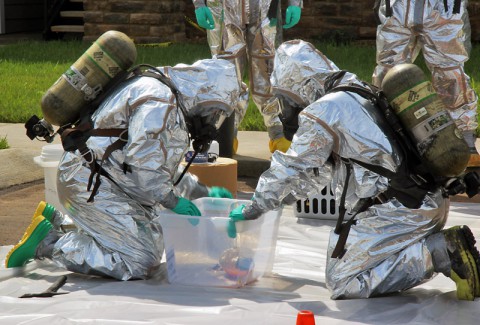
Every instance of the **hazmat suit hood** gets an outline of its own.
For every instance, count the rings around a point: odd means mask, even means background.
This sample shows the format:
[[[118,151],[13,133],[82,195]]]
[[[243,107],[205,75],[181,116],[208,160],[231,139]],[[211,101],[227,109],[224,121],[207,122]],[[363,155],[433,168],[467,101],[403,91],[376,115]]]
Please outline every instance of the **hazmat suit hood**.
[[[225,60],[219,59],[206,59],[195,62],[191,65],[179,64],[173,67],[164,67],[163,69],[165,74],[172,82],[178,90],[180,94],[179,100],[182,101],[188,117],[195,120],[201,119],[203,124],[214,126],[217,131],[225,119],[233,113],[235,104],[240,95],[239,86],[235,68],[233,64]]]
[[[301,40],[294,40],[285,42],[279,46],[276,52],[274,63],[274,69],[271,76],[272,91],[274,95],[279,101],[281,109],[281,113],[280,118],[283,125],[283,131],[285,138],[291,141],[298,128],[298,114],[306,107],[316,101],[327,93],[329,88],[339,84],[363,84],[355,74],[341,70],[312,44]]]
[[[276,52],[273,72],[271,76],[271,81],[274,95],[278,98],[294,106],[299,106],[303,108],[314,102],[325,94],[325,86],[326,82],[337,74],[340,70],[336,65],[310,43],[300,40],[294,40],[285,42],[279,46]],[[357,83],[358,79],[356,75],[346,72],[338,83]]]

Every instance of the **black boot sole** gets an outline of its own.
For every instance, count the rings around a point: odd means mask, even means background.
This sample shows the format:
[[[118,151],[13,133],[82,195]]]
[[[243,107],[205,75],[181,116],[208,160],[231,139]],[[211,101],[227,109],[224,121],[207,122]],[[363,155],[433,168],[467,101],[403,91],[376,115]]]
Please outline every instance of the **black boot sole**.
[[[479,271],[480,273],[480,253],[475,245],[476,244],[476,240],[474,235],[469,227],[464,225],[464,226],[460,227],[459,232],[460,230],[463,235],[458,237],[462,238],[462,241],[465,246],[469,251],[473,258],[476,265],[477,271],[477,275]],[[478,297],[480,296],[480,288],[476,288],[475,292],[475,296]],[[480,279],[477,279],[478,282],[480,282]]]

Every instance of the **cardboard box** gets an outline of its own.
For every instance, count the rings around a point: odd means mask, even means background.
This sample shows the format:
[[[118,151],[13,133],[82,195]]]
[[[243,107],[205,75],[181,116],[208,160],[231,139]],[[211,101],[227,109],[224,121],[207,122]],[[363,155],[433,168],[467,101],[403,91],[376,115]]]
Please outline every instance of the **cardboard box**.
[[[229,158],[219,157],[214,163],[192,163],[187,171],[197,176],[200,182],[208,186],[219,186],[228,189],[234,197],[236,197],[237,191],[237,161]],[[186,161],[182,165],[186,166]]]

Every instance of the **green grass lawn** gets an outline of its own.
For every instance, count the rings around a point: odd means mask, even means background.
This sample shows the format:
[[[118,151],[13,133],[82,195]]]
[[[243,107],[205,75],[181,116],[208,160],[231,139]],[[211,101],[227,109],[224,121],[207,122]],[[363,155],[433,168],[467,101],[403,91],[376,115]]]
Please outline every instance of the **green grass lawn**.
[[[91,45],[78,41],[53,41],[49,42],[29,42],[0,46],[0,87],[2,95],[0,97],[0,122],[8,122],[23,123],[34,114],[42,116],[40,101],[43,94],[83,53]],[[355,73],[363,80],[370,81],[375,64],[375,45],[342,45],[338,46],[322,43],[316,43],[317,48],[333,61],[340,68]],[[210,57],[210,52],[206,44],[174,44],[163,47],[151,47],[137,46],[138,54],[137,63],[145,63],[158,66],[174,65],[178,63],[190,64],[200,59]],[[466,64],[465,69],[472,79],[476,91],[480,94],[480,83],[475,81],[480,80],[480,44],[473,47],[470,61]],[[262,117],[251,101],[247,113],[240,127],[241,130],[265,130]],[[420,58],[417,63],[425,70],[425,66]]]
[[[34,114],[42,116],[40,102],[43,94],[85,51],[90,46],[79,41],[53,41],[49,42],[20,43],[0,47],[0,88],[2,92],[0,99],[0,122],[24,122]],[[177,63],[192,63],[199,59],[208,57],[209,53],[208,47],[200,45],[175,44],[167,47],[138,47],[137,63],[148,63],[156,66],[173,65]]]

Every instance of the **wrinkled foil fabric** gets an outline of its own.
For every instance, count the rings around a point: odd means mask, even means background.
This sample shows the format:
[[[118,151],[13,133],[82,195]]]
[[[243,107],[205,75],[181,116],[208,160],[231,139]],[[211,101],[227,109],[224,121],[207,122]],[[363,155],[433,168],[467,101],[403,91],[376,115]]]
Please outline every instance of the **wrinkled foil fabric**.
[[[275,52],[276,26],[270,26],[270,20],[267,15],[272,0],[223,0],[223,10],[219,10],[218,3],[214,1],[193,0],[196,9],[200,6],[211,5],[212,14],[216,22],[219,12],[223,14],[223,24],[208,32],[210,48],[214,57],[228,60],[235,64],[240,84],[247,68],[249,77],[250,88],[243,87],[244,91],[236,109],[235,120],[235,135],[248,107],[248,98],[250,93],[253,101],[262,114],[270,139],[276,139],[283,136],[282,124],[278,116],[280,112],[278,102],[272,97],[270,79]],[[289,0],[289,5],[301,6],[303,1],[297,0]],[[221,49],[218,48],[221,43]]]
[[[371,102],[356,94],[349,92],[335,92],[324,95],[324,82],[329,70],[334,72],[339,69],[321,53],[305,42],[286,42],[279,47],[274,71],[272,77],[273,88],[279,90],[295,92],[294,97],[309,105],[299,114],[299,128],[287,153],[275,152],[272,157],[271,167],[261,175],[251,204],[246,206],[243,212],[246,219],[254,218],[264,211],[275,209],[319,193],[330,182],[338,201],[345,187],[346,177],[346,166],[341,159],[328,159],[334,157],[351,158],[386,168],[395,172],[404,158],[396,144],[383,130],[381,120]],[[345,247],[347,251],[343,258],[327,258],[326,283],[334,299],[347,298],[364,298],[404,290],[421,283],[434,275],[432,256],[425,242],[429,235],[437,233],[442,229],[446,221],[449,202],[437,192],[426,196],[421,208],[413,210],[405,207],[395,199],[371,206],[368,210],[357,215],[357,222],[353,225]],[[387,189],[388,179],[353,163],[353,174],[349,179],[345,203],[348,213],[355,212],[362,199],[376,197]],[[339,237],[332,232],[328,252],[330,257]],[[353,74],[346,74],[347,82],[362,83]],[[299,84],[308,86],[301,88]]]
[[[223,21],[223,9],[222,0],[206,0],[206,4],[210,10],[212,14],[214,21],[215,27],[211,30],[206,30],[207,34],[207,40],[212,56],[220,53],[222,46],[222,37],[224,28]]]
[[[455,0],[427,0],[390,0],[392,15],[387,18],[385,0],[381,0],[379,15],[380,23],[377,29],[377,65],[373,74],[373,83],[377,86],[381,86],[382,81],[389,69],[400,63],[413,63],[421,50],[427,66],[432,73],[432,83],[436,91],[445,104],[461,131],[474,131],[478,125],[476,115],[478,97],[471,85],[469,76],[464,72],[464,64],[469,58],[471,47],[471,28],[467,8],[468,0],[459,1],[459,12],[454,14]]]
[[[271,79],[272,87],[275,97],[292,102],[302,107],[305,107],[314,102],[325,94],[325,83],[327,79],[340,70],[336,65],[310,43],[300,40],[293,40],[285,42],[277,49],[274,64],[275,68],[272,72]],[[344,84],[348,83],[357,84],[361,83],[355,75],[347,71],[344,77],[338,82]]]
[[[110,177],[101,176],[101,183],[93,203],[86,203],[91,193],[86,191],[90,170],[84,158],[77,152],[64,154],[58,168],[57,186],[60,201],[79,230],[65,233],[55,244],[52,258],[57,264],[74,272],[107,276],[122,280],[148,278],[152,271],[159,266],[164,248],[162,230],[159,224],[151,221],[165,208],[171,209],[176,205],[179,195],[192,199],[208,195],[208,188],[198,182],[196,177],[187,173],[178,186],[173,186],[183,169],[181,163],[189,145],[189,136],[183,115],[177,107],[175,97],[169,88],[155,78],[145,77],[136,77],[122,84],[101,104],[92,117],[95,128],[128,128],[128,140],[123,149],[114,151],[103,163],[103,167]],[[232,112],[240,90],[234,66],[226,60],[200,60],[190,66],[183,65],[162,68],[181,93],[189,115],[205,115]],[[89,137],[87,144],[99,164],[106,149],[117,138]],[[213,108],[204,103],[219,103],[219,108]],[[124,166],[129,166],[125,173]]]

